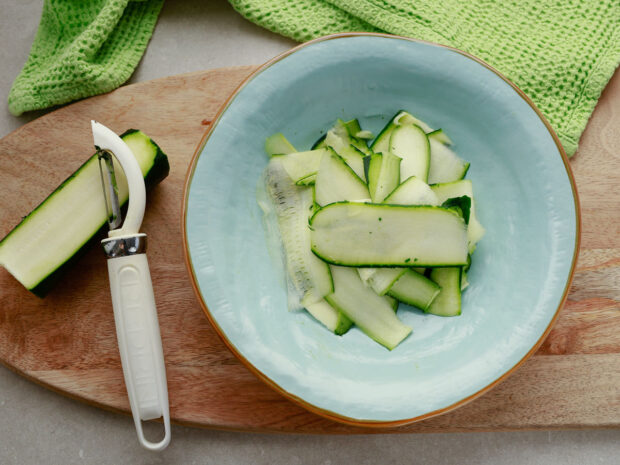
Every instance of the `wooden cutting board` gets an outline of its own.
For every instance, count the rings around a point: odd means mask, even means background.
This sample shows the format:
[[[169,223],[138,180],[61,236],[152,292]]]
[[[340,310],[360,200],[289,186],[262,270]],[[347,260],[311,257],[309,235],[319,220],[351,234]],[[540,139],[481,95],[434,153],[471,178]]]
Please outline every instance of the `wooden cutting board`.
[[[150,237],[149,252],[167,367],[172,418],[179,423],[226,429],[324,433],[378,432],[335,423],[317,416],[288,401],[259,380],[230,353],[208,323],[192,291],[181,248],[181,213],[183,184],[191,156],[223,101],[254,68],[250,66],[198,72],[127,86],[110,93],[75,103],[39,118],[0,140],[0,238],[93,152],[89,120],[97,119],[118,132],[133,127],[142,129],[159,143],[170,159],[171,175],[151,193],[143,229]],[[616,73],[604,93],[582,139],[580,151],[571,161],[581,198],[583,224],[582,245],[573,285],[559,320],[539,351],[507,380],[478,399],[454,411],[390,432],[416,432],[505,430],[620,426],[620,71]],[[68,396],[105,408],[129,412],[116,341],[105,260],[98,245],[94,245],[66,276],[65,281],[43,300],[31,295],[4,270],[0,269],[0,362],[24,376]]]

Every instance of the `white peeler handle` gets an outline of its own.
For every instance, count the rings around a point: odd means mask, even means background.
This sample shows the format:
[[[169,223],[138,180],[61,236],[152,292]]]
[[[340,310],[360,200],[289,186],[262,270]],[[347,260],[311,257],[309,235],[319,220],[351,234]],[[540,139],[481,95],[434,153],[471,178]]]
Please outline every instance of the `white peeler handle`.
[[[152,285],[146,253],[137,253],[107,259],[119,350],[130,404],[139,440],[142,446],[149,450],[158,451],[162,450],[169,444],[171,437],[167,385],[162,346]],[[153,443],[144,438],[141,421],[154,419],[162,417],[166,436],[159,442]],[[134,238],[145,237],[142,233]]]

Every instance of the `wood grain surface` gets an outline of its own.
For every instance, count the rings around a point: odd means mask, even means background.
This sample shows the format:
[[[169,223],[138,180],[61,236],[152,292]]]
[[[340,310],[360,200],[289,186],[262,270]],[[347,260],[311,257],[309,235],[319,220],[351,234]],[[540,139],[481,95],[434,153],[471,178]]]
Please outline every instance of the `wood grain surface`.
[[[386,432],[347,426],[321,418],[288,401],[259,380],[230,353],[208,323],[191,288],[183,258],[180,238],[183,181],[193,152],[221,104],[255,67],[240,67],[192,73],[123,87],[113,92],[67,106],[27,124],[0,141],[0,237],[6,233],[93,152],[89,121],[95,118],[120,133],[130,127],[140,128],[156,140],[170,157],[171,176],[151,192],[143,229],[150,237],[149,259],[153,276],[168,376],[172,418],[177,422],[217,428],[262,431],[325,433]],[[619,427],[620,419],[620,72],[616,72],[604,93],[581,141],[580,150],[571,161],[581,199],[583,224],[582,247],[572,288],[557,324],[537,353],[509,378],[483,396],[454,411],[388,432],[415,432],[509,430],[551,428]],[[129,411],[117,347],[105,260],[99,246],[95,244],[45,300],[31,295],[4,270],[0,269],[0,362],[36,382],[73,397],[107,409]]]

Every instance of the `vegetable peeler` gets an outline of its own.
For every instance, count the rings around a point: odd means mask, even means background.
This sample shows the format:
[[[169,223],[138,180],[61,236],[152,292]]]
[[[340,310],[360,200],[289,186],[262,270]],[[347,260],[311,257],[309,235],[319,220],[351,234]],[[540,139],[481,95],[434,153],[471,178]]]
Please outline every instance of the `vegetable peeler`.
[[[100,123],[92,121],[92,130],[99,163],[109,226],[108,238],[101,241],[106,254],[117,337],[124,376],[132,413],[140,444],[148,450],[159,451],[166,448],[171,438],[167,384],[161,339],[151,279],[146,254],[146,234],[138,233],[144,216],[146,197],[144,179],[138,162],[128,145],[115,133]],[[118,198],[118,188],[113,157],[118,161],[127,180],[129,195],[128,207],[124,222],[122,221]],[[144,437],[142,422],[162,417],[165,431],[164,439],[157,443],[151,442]]]

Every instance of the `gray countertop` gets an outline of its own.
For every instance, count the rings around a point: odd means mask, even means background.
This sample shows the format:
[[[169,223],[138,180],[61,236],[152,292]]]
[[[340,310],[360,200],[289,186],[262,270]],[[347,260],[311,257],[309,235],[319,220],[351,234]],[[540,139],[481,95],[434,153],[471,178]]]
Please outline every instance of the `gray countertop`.
[[[0,366],[0,464],[160,464],[336,464],[341,463],[374,464],[420,463],[429,464],[581,464],[620,464],[620,431],[616,430],[404,435],[335,436],[277,435],[221,432],[174,426],[172,445],[162,453],[151,453],[141,449],[137,442],[131,417],[106,412],[61,396],[23,379]],[[178,0],[166,2],[146,54],[130,81],[135,82],[192,71],[218,67],[261,63],[294,45],[292,41],[266,31],[244,20],[223,0],[204,2]],[[6,101],[11,84],[26,59],[38,25],[42,2],[0,0],[0,91]],[[0,112],[0,138],[44,112],[37,112],[16,118],[10,115],[5,104]]]

